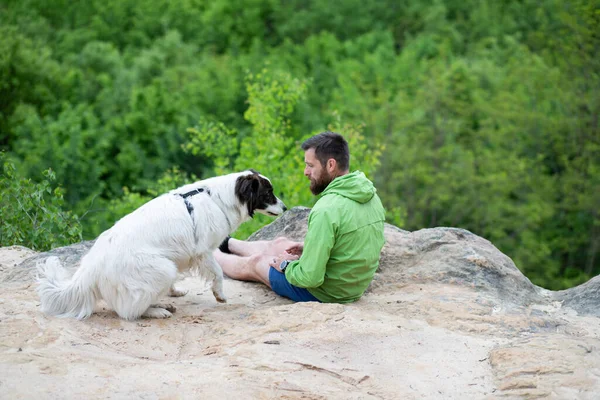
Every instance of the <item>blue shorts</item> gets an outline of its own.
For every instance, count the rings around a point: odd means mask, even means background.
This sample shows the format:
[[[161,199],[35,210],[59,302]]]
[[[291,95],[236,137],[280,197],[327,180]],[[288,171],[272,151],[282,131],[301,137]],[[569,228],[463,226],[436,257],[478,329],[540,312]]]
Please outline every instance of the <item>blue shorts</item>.
[[[317,298],[312,295],[307,289],[294,286],[289,283],[285,277],[284,273],[279,272],[275,268],[271,267],[269,271],[269,280],[272,290],[279,295],[290,299],[297,302],[308,302],[312,301],[321,302]]]

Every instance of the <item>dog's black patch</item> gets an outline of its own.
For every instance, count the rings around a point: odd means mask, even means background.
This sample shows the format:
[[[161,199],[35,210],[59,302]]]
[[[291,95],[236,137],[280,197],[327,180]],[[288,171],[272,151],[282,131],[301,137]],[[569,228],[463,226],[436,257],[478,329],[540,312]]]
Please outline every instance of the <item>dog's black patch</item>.
[[[241,202],[246,204],[249,215],[253,218],[255,210],[266,210],[271,205],[275,205],[279,202],[273,192],[273,188],[270,182],[254,170],[250,170],[252,173],[248,175],[240,176],[237,180],[235,190],[236,195]]]

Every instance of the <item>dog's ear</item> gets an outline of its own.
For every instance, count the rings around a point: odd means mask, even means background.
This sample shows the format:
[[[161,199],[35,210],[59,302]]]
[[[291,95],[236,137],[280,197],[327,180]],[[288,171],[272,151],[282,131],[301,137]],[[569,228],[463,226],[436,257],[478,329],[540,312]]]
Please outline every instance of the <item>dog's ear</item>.
[[[257,175],[252,174],[250,175],[243,176],[239,178],[238,177],[238,181],[236,185],[236,191],[241,194],[246,196],[247,199],[252,193],[257,194],[259,189],[260,183]]]
[[[236,183],[236,194],[239,200],[247,205],[248,212],[251,218],[253,217],[255,208],[256,208],[259,193],[260,183],[258,175],[254,174],[239,177]]]

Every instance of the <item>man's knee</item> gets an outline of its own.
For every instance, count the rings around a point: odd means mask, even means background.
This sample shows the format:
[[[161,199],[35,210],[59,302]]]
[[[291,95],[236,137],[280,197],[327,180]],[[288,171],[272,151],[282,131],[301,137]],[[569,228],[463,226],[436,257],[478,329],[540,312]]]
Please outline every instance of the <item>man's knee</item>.
[[[286,237],[282,236],[274,239],[270,242],[269,246],[269,250],[268,252],[269,254],[278,255],[282,253],[288,248],[294,244],[295,243]]]
[[[273,240],[274,243],[279,244],[286,242],[290,241],[289,240],[287,237],[283,236],[279,236]]]

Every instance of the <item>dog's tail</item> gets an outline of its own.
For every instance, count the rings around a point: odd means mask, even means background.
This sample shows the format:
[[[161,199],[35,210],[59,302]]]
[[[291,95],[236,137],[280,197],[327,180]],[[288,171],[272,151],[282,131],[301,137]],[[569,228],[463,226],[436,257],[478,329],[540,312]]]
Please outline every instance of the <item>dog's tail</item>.
[[[61,317],[73,317],[79,319],[84,319],[88,317],[92,314],[97,298],[96,290],[94,289],[95,283],[92,272],[93,268],[84,268],[83,264],[70,279],[68,272],[62,266],[58,257],[52,256],[42,262],[38,262],[37,266],[38,270],[38,286],[37,291],[41,300],[41,311],[46,314]]]

